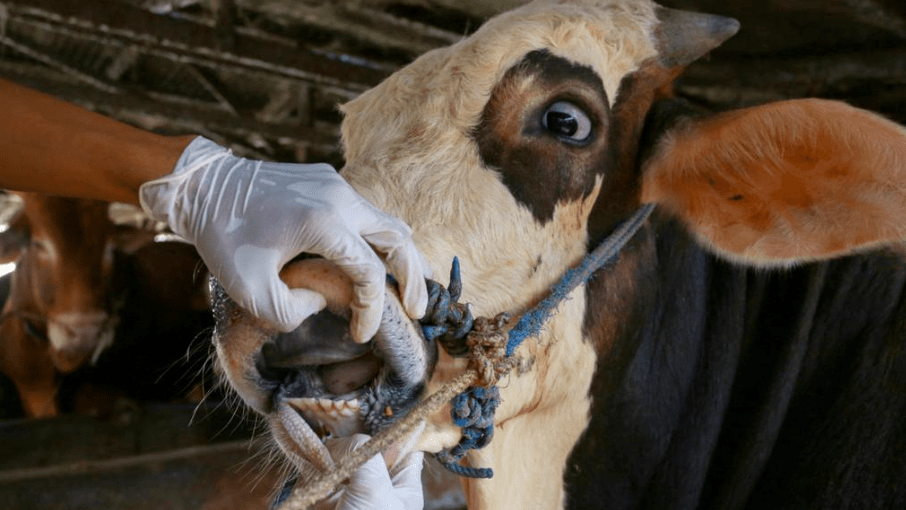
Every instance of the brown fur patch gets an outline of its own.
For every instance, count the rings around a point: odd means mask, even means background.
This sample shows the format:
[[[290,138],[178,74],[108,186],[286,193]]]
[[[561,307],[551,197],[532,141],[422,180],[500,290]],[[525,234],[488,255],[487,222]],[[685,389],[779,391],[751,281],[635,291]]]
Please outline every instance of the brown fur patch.
[[[631,215],[640,202],[639,163],[640,143],[647,113],[655,100],[671,94],[671,83],[680,70],[662,68],[654,58],[641,63],[640,68],[623,79],[613,107],[613,120],[608,135],[608,150],[606,162],[607,176],[589,221],[589,239],[594,246],[619,223]]]
[[[638,232],[633,240],[621,252],[616,264],[603,270],[586,285],[587,308],[591,312],[586,314],[583,327],[583,335],[594,347],[599,360],[607,357],[617,339],[622,337],[625,331],[638,326],[632,323],[632,318],[636,315],[632,305],[638,301],[638,295],[648,290],[646,283],[651,277],[651,273],[656,266],[655,253],[652,247],[654,240],[654,233],[649,224]]]

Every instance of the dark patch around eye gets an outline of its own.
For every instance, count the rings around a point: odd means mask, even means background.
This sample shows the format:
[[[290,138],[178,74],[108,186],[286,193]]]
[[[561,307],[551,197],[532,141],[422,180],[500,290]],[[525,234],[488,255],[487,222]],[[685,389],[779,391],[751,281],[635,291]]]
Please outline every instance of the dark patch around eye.
[[[512,67],[495,87],[478,124],[472,132],[485,166],[500,171],[503,182],[517,201],[528,208],[538,222],[543,224],[551,220],[557,203],[580,200],[593,190],[595,177],[604,170],[606,137],[588,137],[589,143],[580,147],[563,142],[581,128],[575,118],[561,112],[546,112],[547,107],[557,100],[567,101],[584,109],[582,98],[593,98],[597,110],[587,112],[592,118],[592,134],[609,123],[609,107],[602,81],[592,69],[553,55],[544,49],[528,53],[518,64]],[[519,86],[530,78],[533,85],[527,89]],[[562,97],[550,91],[563,92]],[[561,139],[551,133],[562,135]]]

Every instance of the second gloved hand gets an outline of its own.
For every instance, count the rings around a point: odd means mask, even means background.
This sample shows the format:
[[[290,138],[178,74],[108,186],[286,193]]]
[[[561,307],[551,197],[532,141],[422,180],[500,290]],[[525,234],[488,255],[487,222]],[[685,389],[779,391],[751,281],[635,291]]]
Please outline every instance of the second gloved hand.
[[[388,470],[380,453],[370,459],[343,484],[338,489],[333,495],[315,505],[314,510],[420,510],[424,507],[423,489],[421,479],[424,453],[417,451],[409,453],[393,466],[392,472]],[[326,445],[332,456],[338,462],[368,441],[369,436],[358,434],[351,437],[328,439]]]
[[[167,223],[174,231],[194,244],[211,272],[235,301],[258,317],[270,322],[283,331],[293,330],[307,317],[326,306],[321,294],[302,289],[289,289],[277,274],[289,260],[303,252],[318,254],[334,262],[348,274],[355,285],[351,331],[354,338],[361,342],[367,341],[377,330],[383,309],[385,269],[375,250],[383,254],[391,272],[400,283],[404,307],[411,318],[420,318],[428,304],[424,280],[428,270],[411,240],[411,231],[403,222],[380,211],[359,195],[327,164],[310,165],[270,163],[239,158],[212,141],[198,137],[186,148],[172,173],[142,186],[140,196],[143,208],[154,218]]]

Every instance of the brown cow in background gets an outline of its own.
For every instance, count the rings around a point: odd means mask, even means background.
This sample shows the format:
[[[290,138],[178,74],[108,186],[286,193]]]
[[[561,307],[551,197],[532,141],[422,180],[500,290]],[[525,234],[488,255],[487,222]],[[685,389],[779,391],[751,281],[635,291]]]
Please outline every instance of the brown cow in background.
[[[154,231],[114,225],[108,215],[109,203],[21,193],[23,209],[0,240],[4,258],[17,260],[0,324],[0,369],[14,382],[27,417],[45,417],[57,415],[66,396],[60,395],[64,379],[104,387],[117,387],[116,393],[145,398],[175,398],[189,387],[185,377],[188,367],[176,365],[192,361],[185,355],[192,340],[209,326],[210,314],[206,301],[206,282],[198,256],[190,245],[178,242],[154,242]]]

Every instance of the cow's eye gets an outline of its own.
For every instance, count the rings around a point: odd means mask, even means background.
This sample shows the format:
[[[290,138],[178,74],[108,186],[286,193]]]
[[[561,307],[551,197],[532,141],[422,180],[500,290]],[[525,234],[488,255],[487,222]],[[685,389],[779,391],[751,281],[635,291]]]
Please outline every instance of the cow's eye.
[[[578,106],[566,101],[558,101],[549,106],[542,116],[542,124],[548,131],[557,136],[568,141],[581,143],[587,141],[591,134],[592,126],[591,120]]]

